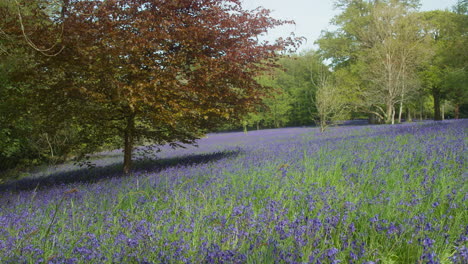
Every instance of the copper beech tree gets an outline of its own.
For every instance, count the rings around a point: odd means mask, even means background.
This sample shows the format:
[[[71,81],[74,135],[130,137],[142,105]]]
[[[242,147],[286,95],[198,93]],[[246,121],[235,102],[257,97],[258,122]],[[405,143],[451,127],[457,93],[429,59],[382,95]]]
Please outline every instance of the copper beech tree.
[[[63,80],[56,83],[55,93],[82,103],[74,104],[77,117],[88,126],[101,131],[100,137],[104,141],[109,137],[117,135],[123,139],[124,153],[124,174],[130,174],[132,166],[132,154],[135,144],[142,139],[148,139],[158,145],[167,144],[178,146],[183,143],[193,143],[208,129],[214,127],[224,120],[235,119],[251,110],[268,90],[254,79],[264,68],[272,66],[280,51],[294,48],[301,43],[299,39],[289,37],[272,43],[258,41],[258,37],[274,27],[293,22],[273,19],[267,9],[243,10],[240,0],[117,0],[93,1],[71,0],[67,2],[64,26],[63,51],[51,59],[51,64],[42,70],[49,71],[55,66],[63,69]]]

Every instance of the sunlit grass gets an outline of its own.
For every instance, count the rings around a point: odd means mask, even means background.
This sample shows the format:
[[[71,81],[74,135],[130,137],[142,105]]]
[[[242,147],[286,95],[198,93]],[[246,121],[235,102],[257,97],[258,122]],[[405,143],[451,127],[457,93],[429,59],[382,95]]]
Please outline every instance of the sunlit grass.
[[[79,183],[19,192],[2,192],[0,222],[4,228],[0,235],[0,261],[6,263],[47,261],[61,263],[116,262],[135,263],[147,261],[153,263],[294,263],[364,263],[371,261],[378,263],[428,263],[432,260],[444,263],[463,263],[462,255],[466,250],[468,230],[465,139],[467,121],[368,127],[340,127],[321,135],[314,129],[296,130],[290,134],[277,130],[265,135],[260,131],[239,137],[239,144],[228,143],[242,150],[236,155],[207,162],[170,166],[159,172],[144,171],[127,178],[117,177],[101,180],[96,183]],[[207,144],[219,150],[231,134],[209,136]],[[201,141],[199,152],[210,151]]]

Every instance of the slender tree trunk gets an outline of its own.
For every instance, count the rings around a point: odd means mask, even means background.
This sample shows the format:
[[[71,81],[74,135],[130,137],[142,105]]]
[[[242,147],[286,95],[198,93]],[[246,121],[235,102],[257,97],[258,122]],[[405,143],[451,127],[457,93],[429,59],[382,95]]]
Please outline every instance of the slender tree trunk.
[[[392,104],[388,103],[387,104],[386,118],[385,123],[388,124],[392,123],[393,117],[392,119],[393,112],[393,108]]]
[[[43,134],[45,135],[45,138],[48,144],[50,151],[52,159],[54,156],[54,151],[52,145],[50,141],[47,133]]]
[[[434,119],[435,121],[439,121],[442,120],[441,109],[441,104],[440,91],[436,88],[434,87],[432,91],[433,92],[434,106]]]
[[[401,123],[402,118],[403,106],[403,101],[400,102],[399,112],[398,119],[398,123]]]
[[[457,119],[459,119],[460,108],[458,103],[456,104],[455,105],[454,114],[454,118]]]
[[[401,96],[400,106],[399,108],[398,123],[401,123],[402,114],[403,110],[403,104],[404,98],[405,92],[404,94],[405,88],[405,84],[403,84],[403,90]]]
[[[392,104],[388,104],[387,106],[386,123],[389,124],[394,124],[395,122],[395,108]]]
[[[321,117],[320,120],[320,131],[322,134],[325,130],[327,125],[326,123],[326,119],[323,117]]]
[[[441,114],[442,120],[445,120],[445,103],[442,103],[441,108]]]
[[[277,113],[276,115],[277,109],[276,104],[274,105],[273,118],[274,120],[273,121],[275,128],[278,128]]]
[[[407,108],[407,120],[405,121],[409,122],[413,122],[412,121],[411,111],[410,108]]]
[[[257,130],[260,130],[259,122],[260,123],[258,120],[256,123],[256,126]]]
[[[421,101],[420,108],[420,119],[422,122],[423,118],[423,104]]]
[[[125,129],[124,138],[124,164],[123,171],[125,175],[130,175],[132,168],[132,157],[134,140],[135,120],[135,115],[133,114],[127,117],[127,125]]]

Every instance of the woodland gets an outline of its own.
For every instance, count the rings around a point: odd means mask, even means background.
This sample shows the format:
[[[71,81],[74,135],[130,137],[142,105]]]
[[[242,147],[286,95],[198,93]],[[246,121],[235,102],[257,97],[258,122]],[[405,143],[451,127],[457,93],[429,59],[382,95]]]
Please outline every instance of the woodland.
[[[335,0],[335,8],[341,12],[330,21],[335,30],[323,32],[316,42],[318,49],[297,53],[297,49],[306,40],[304,36],[286,36],[273,42],[259,40],[269,29],[294,22],[272,18],[267,9],[244,10],[240,0],[85,0],[2,0],[0,4],[0,173],[0,181],[16,176],[22,171],[33,166],[74,161],[81,165],[89,165],[89,153],[122,148],[124,153],[123,174],[131,174],[134,147],[140,145],[181,147],[185,144],[194,144],[208,132],[238,129],[254,129],[317,125],[323,133],[329,126],[351,119],[369,119],[370,123],[392,124],[429,119],[437,120],[466,118],[468,114],[468,31],[468,1],[460,0],[449,10],[419,11],[419,0]]]

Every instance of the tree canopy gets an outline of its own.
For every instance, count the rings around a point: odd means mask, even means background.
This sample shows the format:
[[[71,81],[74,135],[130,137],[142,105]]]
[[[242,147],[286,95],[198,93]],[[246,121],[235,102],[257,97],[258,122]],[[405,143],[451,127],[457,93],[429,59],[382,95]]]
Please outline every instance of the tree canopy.
[[[319,52],[330,61],[333,68],[336,72],[348,72],[348,74],[339,74],[343,79],[338,82],[348,87],[347,90],[353,90],[355,95],[352,104],[357,111],[368,112],[375,116],[380,120],[387,123],[395,123],[395,118],[398,107],[398,120],[401,121],[403,111],[409,112],[414,97],[420,97],[424,91],[430,91],[434,104],[434,116],[436,120],[442,119],[440,111],[442,100],[448,99],[448,92],[444,91],[442,87],[452,83],[451,90],[464,89],[462,82],[455,88],[454,83],[447,80],[441,80],[439,76],[447,76],[446,71],[450,68],[455,71],[465,69],[466,58],[466,49],[462,47],[466,40],[466,15],[458,14],[448,11],[417,12],[419,1],[388,0],[384,1],[346,0],[336,1],[336,7],[343,11],[331,21],[338,29],[331,31],[325,31],[317,42],[320,47]],[[462,80],[462,74],[453,74],[454,80]],[[458,10],[464,10],[461,1],[457,6]]]
[[[63,3],[62,10],[63,37],[60,44],[64,47],[57,55],[41,59],[35,67],[37,74],[35,93],[39,95],[37,99],[49,102],[41,108],[51,116],[66,117],[90,135],[81,144],[96,146],[121,137],[124,148],[124,172],[129,173],[131,169],[132,151],[135,143],[147,139],[157,144],[169,144],[179,146],[184,143],[192,143],[208,129],[216,127],[224,120],[240,118],[255,106],[266,91],[265,87],[256,81],[255,76],[265,68],[273,65],[273,61],[285,48],[294,48],[299,40],[290,38],[280,39],[274,43],[258,42],[258,36],[279,25],[293,22],[273,19],[267,9],[244,10],[239,0],[190,0],[166,1],[162,0],[90,1],[70,0]],[[44,18],[53,24],[54,15]]]

